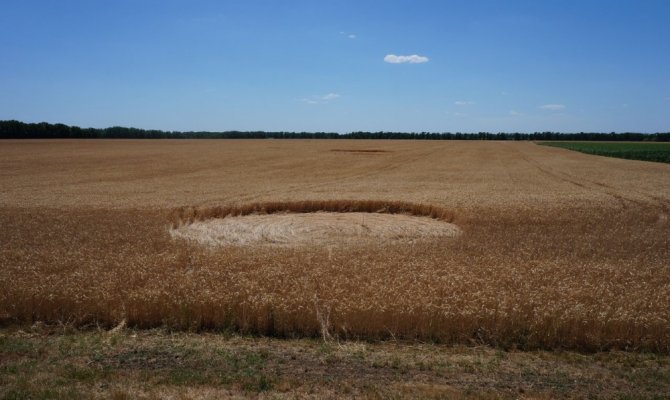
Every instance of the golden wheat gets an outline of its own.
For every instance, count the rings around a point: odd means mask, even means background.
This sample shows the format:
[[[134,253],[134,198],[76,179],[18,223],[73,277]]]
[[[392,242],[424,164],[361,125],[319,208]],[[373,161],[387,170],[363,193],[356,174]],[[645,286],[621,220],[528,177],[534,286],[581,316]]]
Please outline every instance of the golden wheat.
[[[0,319],[9,322],[53,321],[114,326],[123,320],[136,327],[168,326],[177,329],[228,329],[281,336],[336,336],[342,338],[414,338],[463,343],[484,342],[502,346],[593,349],[624,348],[670,352],[670,165],[602,158],[527,143],[346,141],[202,141],[0,141]],[[226,216],[284,212],[384,212],[428,216],[456,224],[463,233],[457,237],[441,237],[409,243],[361,242],[333,248],[327,246],[285,247],[239,246],[212,248],[170,237],[170,229],[180,224]]]

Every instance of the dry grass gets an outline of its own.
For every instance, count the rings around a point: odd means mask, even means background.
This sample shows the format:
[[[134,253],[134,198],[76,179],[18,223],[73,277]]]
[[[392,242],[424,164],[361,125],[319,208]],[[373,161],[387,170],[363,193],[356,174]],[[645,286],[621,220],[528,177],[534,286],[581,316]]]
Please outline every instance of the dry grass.
[[[125,319],[130,327],[166,326],[175,329],[220,329],[289,337],[308,336],[373,339],[404,338],[456,343],[487,343],[504,347],[595,350],[616,348],[670,352],[670,165],[595,157],[526,143],[494,143],[374,142],[374,147],[388,152],[371,154],[330,151],[343,142],[319,141],[3,141],[0,150],[0,319],[10,322],[46,321],[112,327]],[[174,240],[168,231],[175,222],[272,211],[376,211],[394,205],[411,214],[428,215],[457,224],[464,233],[456,238],[440,237],[407,245],[361,242],[334,249],[315,246],[296,248],[243,247],[213,249]],[[370,142],[348,142],[347,148],[369,149]]]

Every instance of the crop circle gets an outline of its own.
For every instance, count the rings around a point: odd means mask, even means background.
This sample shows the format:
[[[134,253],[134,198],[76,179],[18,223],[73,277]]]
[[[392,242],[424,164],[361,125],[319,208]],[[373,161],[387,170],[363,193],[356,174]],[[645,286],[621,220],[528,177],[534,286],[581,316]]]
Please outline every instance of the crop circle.
[[[452,221],[454,216],[441,208],[410,203],[369,201],[359,202],[327,201],[311,202],[269,203],[223,208],[199,209],[183,209],[178,212],[178,216],[170,231],[172,237],[191,241],[202,245],[215,247],[236,246],[282,246],[331,245],[361,243],[412,243],[417,241],[456,236],[462,232]]]

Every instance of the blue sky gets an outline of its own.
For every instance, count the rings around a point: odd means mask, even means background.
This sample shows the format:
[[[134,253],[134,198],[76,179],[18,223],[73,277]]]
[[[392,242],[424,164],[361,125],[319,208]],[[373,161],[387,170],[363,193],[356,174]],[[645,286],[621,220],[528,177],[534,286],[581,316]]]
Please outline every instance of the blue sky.
[[[0,12],[0,119],[59,122],[87,127],[128,126],[169,130],[375,131],[490,132],[509,131],[630,131],[647,132],[670,131],[670,1],[563,0],[503,1],[157,1],[141,0],[33,1],[3,0]]]

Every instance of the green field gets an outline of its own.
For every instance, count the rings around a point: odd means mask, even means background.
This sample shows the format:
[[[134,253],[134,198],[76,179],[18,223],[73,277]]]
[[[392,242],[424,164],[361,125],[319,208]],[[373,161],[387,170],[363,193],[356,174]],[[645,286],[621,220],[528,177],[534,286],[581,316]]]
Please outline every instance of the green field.
[[[612,157],[648,161],[670,163],[670,143],[652,143],[630,142],[620,142],[618,143],[608,142],[543,142],[539,144],[550,146],[564,148],[590,154]]]

